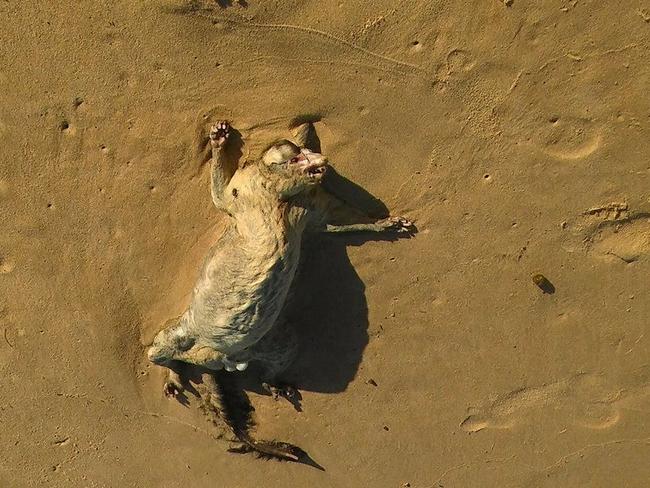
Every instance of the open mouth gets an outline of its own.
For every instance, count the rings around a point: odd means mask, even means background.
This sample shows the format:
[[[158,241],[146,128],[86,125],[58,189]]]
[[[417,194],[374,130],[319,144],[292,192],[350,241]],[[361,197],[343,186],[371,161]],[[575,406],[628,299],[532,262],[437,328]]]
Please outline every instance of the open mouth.
[[[312,177],[316,177],[322,175],[326,172],[326,165],[320,164],[311,164],[307,166],[303,170],[308,176]]]

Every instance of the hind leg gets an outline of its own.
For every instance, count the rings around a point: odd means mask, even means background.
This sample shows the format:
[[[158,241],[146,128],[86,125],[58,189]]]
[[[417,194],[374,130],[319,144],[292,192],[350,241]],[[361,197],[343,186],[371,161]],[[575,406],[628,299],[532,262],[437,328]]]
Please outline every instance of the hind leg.
[[[293,403],[299,395],[296,389],[282,380],[282,376],[292,363],[296,355],[297,349],[297,343],[284,340],[281,344],[276,344],[276,348],[267,348],[262,355],[256,355],[256,359],[260,364],[262,368],[262,386],[266,391],[270,393],[275,401],[282,397]]]
[[[262,387],[271,395],[273,399],[277,401],[281,398],[284,398],[291,403],[298,409],[300,400],[298,390],[294,387],[290,385],[281,383],[271,384],[266,382],[262,382]]]
[[[283,397],[294,403],[299,396],[298,391],[281,380],[285,372],[294,361],[298,347],[298,340],[292,325],[281,317],[274,327],[261,339],[247,351],[248,358],[260,367],[261,371],[260,377],[263,388],[271,394],[275,400]]]
[[[167,377],[163,386],[163,392],[166,397],[174,399],[185,405],[189,404],[189,400],[186,394],[187,389],[193,394],[197,394],[190,381],[194,379],[196,372],[196,368],[194,365],[177,361],[172,361],[167,367]]]
[[[173,355],[173,359],[165,361],[163,365],[168,368],[167,378],[163,386],[163,392],[167,397],[176,399],[183,402],[184,396],[185,386],[189,384],[189,379],[193,370],[197,368],[202,368],[210,370],[219,370],[225,367],[229,370],[230,361],[220,352],[208,347],[193,347],[186,351],[177,350]],[[241,368],[241,365],[235,363],[234,367]]]
[[[262,381],[261,385],[272,397],[276,401],[282,398],[284,398],[293,404],[300,400],[298,390],[294,387],[278,379],[279,375],[272,375],[274,376],[269,376],[268,381]]]

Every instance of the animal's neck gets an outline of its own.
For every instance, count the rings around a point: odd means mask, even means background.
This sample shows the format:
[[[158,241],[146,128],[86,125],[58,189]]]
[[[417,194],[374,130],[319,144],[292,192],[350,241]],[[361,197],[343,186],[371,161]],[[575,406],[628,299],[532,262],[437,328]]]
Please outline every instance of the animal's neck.
[[[281,253],[286,246],[291,237],[291,231],[288,227],[287,216],[287,204],[283,202],[270,200],[257,203],[255,207],[247,209],[244,215],[237,218],[237,230],[244,240],[247,249],[256,253],[260,252],[260,257],[271,254]]]

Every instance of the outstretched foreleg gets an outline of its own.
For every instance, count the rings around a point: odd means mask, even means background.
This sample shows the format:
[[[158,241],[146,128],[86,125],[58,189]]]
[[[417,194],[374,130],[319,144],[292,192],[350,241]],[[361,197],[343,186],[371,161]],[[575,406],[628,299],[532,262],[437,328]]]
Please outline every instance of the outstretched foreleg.
[[[212,151],[211,174],[211,192],[213,201],[216,207],[225,210],[226,208],[223,198],[224,192],[234,173],[230,167],[227,155],[227,144],[230,134],[230,124],[225,121],[219,121],[211,127],[209,135]]]
[[[325,232],[331,233],[350,232],[392,232],[413,234],[414,224],[410,221],[402,217],[387,217],[389,218],[382,219],[372,222],[341,225],[326,224]]]
[[[390,232],[404,234],[413,234],[416,230],[413,222],[406,218],[392,216],[378,219],[370,216],[341,200],[323,189],[319,189],[315,196],[314,201],[318,214],[316,226],[322,231],[331,233],[352,232]]]

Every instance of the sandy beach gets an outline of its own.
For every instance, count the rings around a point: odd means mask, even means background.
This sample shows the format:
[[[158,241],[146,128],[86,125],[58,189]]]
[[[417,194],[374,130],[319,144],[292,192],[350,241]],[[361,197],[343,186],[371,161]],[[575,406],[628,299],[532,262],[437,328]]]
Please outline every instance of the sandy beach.
[[[274,0],[0,1],[0,419],[0,487],[310,487],[315,488],[650,487],[650,50],[650,5],[647,1],[545,0],[359,1]],[[319,236],[307,241],[293,320],[301,326],[301,354],[289,373],[302,395],[302,412],[257,391],[248,392],[255,408],[256,436],[298,444],[326,470],[227,453],[228,437],[208,421],[193,400],[186,406],[163,396],[164,369],[149,363],[144,351],[165,322],[185,310],[202,260],[225,223],[211,202],[205,132],[215,120],[228,119],[243,134],[246,154],[257,154],[268,141],[287,136],[290,120],[306,114],[315,117],[323,151],[338,174],[361,188],[358,203],[414,219],[419,232],[410,240],[362,236]],[[552,286],[552,294],[536,285],[532,277],[541,273]]]

